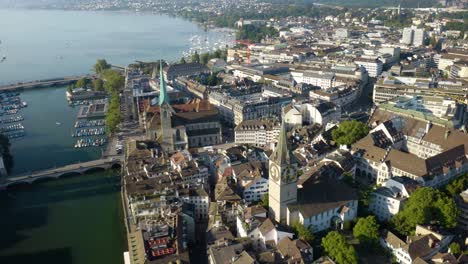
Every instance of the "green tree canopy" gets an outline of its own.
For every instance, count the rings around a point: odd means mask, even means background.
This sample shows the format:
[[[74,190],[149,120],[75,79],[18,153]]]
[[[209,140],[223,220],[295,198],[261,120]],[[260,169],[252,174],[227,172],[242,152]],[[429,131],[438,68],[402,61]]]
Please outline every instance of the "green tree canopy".
[[[96,74],[100,75],[104,71],[111,68],[111,65],[107,63],[108,62],[104,59],[98,59],[95,65],[94,66],[94,70]]]
[[[117,71],[108,69],[102,72],[103,79],[105,80],[104,85],[105,90],[108,92],[112,94],[112,93],[120,91],[123,87],[125,83],[125,78],[118,72]]]
[[[334,141],[341,145],[350,145],[354,143],[368,134],[369,130],[366,124],[355,120],[345,121],[340,124],[338,128],[334,129],[332,132],[332,137]]]
[[[450,252],[454,255],[456,256],[457,255],[461,253],[461,248],[459,244],[455,242],[452,242],[449,246]]]
[[[79,88],[88,88],[91,82],[91,80],[87,78],[82,78],[77,81],[75,86]]]
[[[186,61],[184,57],[183,56],[180,60],[180,64],[186,64]]]
[[[111,94],[111,98],[109,104],[109,108],[106,117],[106,124],[107,132],[110,134],[114,134],[114,133],[118,132],[118,126],[121,120],[120,104],[120,100],[119,95],[116,91]]]
[[[271,27],[256,25],[245,25],[237,32],[236,39],[241,40],[249,40],[252,42],[260,42],[260,41],[268,36],[271,37],[275,37],[279,35],[279,33],[275,28]]]
[[[296,222],[293,223],[292,227],[295,231],[300,239],[304,240],[311,243],[314,238],[314,236],[311,230],[300,223],[296,221]]]
[[[200,63],[206,65],[208,62],[210,58],[210,54],[208,53],[202,53],[200,57]]]
[[[191,61],[193,62],[191,63],[200,63],[200,56],[197,51],[192,55]]]
[[[264,194],[261,201],[261,205],[266,209],[270,208],[269,207],[269,197],[267,192],[266,194]]]
[[[379,225],[376,220],[374,216],[368,216],[364,218],[359,218],[356,224],[353,229],[353,235],[362,243],[371,244],[375,244],[378,242],[379,234]]]
[[[456,226],[459,213],[459,210],[456,205],[454,199],[448,197],[440,191],[429,187],[424,187],[416,190],[410,197],[400,212],[393,218],[391,223],[398,232],[405,235],[410,235],[414,233],[416,225],[420,225],[429,224],[436,221],[440,226],[447,228],[452,228]]]
[[[103,83],[102,79],[96,79],[92,81],[92,84],[93,90],[98,91],[104,91],[104,81]]]
[[[336,231],[331,231],[322,239],[321,244],[324,250],[333,260],[339,264],[358,264],[357,254],[353,246],[347,243],[345,237]]]
[[[468,173],[466,173],[458,177],[448,184],[445,188],[445,192],[451,196],[451,197],[455,197],[456,196],[468,188]]]

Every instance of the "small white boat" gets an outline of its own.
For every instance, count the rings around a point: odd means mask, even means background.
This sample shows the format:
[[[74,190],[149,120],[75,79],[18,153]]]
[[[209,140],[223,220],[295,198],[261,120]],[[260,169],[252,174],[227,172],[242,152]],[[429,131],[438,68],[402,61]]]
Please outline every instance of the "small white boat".
[[[60,122],[56,122],[56,125],[60,126],[62,124]]]

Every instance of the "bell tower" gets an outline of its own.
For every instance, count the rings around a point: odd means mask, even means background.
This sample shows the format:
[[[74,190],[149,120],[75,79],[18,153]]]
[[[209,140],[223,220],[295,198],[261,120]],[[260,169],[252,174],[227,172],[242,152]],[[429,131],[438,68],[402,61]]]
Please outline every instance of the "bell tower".
[[[281,130],[279,136],[277,146],[269,159],[269,213],[271,218],[280,223],[286,223],[287,217],[287,205],[293,203],[297,202],[297,163],[292,153],[289,151],[287,143],[287,138],[285,125],[283,120],[281,127]]]
[[[158,138],[160,142],[162,149],[167,152],[174,152],[174,142],[172,125],[172,121],[171,119],[174,111],[170,105],[170,101],[167,92],[166,82],[165,81],[162,68],[162,62],[160,62],[160,84],[159,99],[158,103],[160,107],[160,118],[161,124]]]

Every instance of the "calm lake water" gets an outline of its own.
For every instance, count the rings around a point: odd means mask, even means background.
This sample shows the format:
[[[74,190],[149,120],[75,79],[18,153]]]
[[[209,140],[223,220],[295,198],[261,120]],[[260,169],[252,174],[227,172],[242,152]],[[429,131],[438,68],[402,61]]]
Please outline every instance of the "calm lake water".
[[[219,31],[206,31],[192,23],[184,20],[161,15],[115,12],[91,12],[28,10],[0,10],[0,58],[6,55],[6,60],[0,63],[0,84],[89,73],[97,58],[104,58],[115,65],[125,65],[136,60],[146,61],[159,59],[178,60],[184,51],[199,47],[200,39],[204,46],[232,41],[233,36]],[[0,201],[2,234],[0,238],[0,264],[16,263],[83,264],[122,263],[126,242],[120,202],[119,176],[117,172],[92,174],[39,183],[29,186],[18,186],[0,194]],[[73,149],[74,140],[71,136],[78,109],[68,106],[65,97],[65,87],[57,87],[24,91],[20,96],[29,106],[21,111],[26,132],[26,138],[12,140],[12,152],[15,164],[13,175],[97,158],[101,155],[100,149]]]
[[[0,64],[0,84],[18,81],[42,79],[89,73],[97,58],[105,58],[111,63],[118,65],[126,65],[136,60],[146,61],[159,59],[174,60],[179,60],[183,52],[188,50],[196,45],[190,41],[199,36],[204,46],[225,42],[232,42],[233,37],[217,30],[205,32],[203,28],[188,21],[163,15],[157,15],[146,13],[114,12],[93,12],[42,10],[0,10],[0,57],[7,56],[6,60]]]

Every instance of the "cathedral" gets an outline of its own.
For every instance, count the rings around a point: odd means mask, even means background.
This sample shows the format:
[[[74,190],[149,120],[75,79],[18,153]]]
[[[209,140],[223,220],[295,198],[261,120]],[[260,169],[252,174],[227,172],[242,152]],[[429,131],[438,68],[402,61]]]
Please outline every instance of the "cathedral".
[[[145,126],[148,137],[159,142],[163,150],[170,153],[179,150],[220,144],[222,139],[220,119],[218,110],[206,100],[195,99],[183,104],[171,104],[170,99],[167,93],[167,86],[161,67],[160,74],[160,91],[158,105],[145,107]]]

